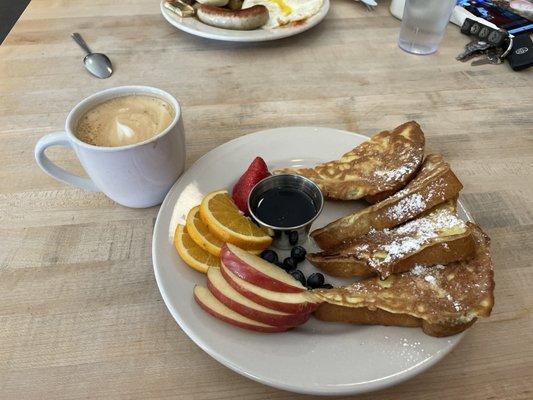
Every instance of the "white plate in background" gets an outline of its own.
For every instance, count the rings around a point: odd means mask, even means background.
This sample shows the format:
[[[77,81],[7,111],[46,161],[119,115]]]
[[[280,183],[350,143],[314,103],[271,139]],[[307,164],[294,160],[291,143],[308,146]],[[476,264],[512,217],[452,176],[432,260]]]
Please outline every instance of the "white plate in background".
[[[329,10],[330,4],[329,0],[324,0],[321,8],[318,13],[304,21],[293,26],[281,27],[273,29],[258,29],[246,31],[231,30],[214,27],[203,23],[195,17],[190,17],[182,18],[164,7],[165,0],[162,0],[160,4],[161,12],[163,16],[170,24],[179,29],[190,34],[206,38],[215,40],[239,42],[257,42],[275,40],[299,34],[313,27],[321,22],[326,16]]]

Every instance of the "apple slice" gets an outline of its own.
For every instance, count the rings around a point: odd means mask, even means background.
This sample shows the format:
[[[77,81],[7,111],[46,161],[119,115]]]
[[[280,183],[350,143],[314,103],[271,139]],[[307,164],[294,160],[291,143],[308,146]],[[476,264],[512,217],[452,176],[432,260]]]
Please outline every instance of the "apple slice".
[[[283,270],[259,257],[228,243],[226,243],[222,248],[220,256],[222,261],[230,271],[242,279],[257,286],[273,291],[285,293],[296,293],[306,291],[306,288],[298,281]]]
[[[252,320],[237,313],[227,307],[223,304],[205,287],[196,285],[194,289],[194,298],[201,308],[208,313],[216,318],[235,326],[254,331],[269,333],[286,331],[291,328],[280,326],[273,326]]]
[[[234,274],[222,263],[221,272],[225,280],[238,292],[254,302],[278,311],[295,314],[313,312],[319,305],[321,301],[309,291],[297,293],[284,293],[276,292],[259,287],[245,281]]]
[[[228,284],[224,278],[219,268],[210,268],[207,273],[207,287],[216,298],[230,309],[242,315],[259,322],[274,326],[282,326],[293,327],[301,324],[305,322],[309,319],[309,314],[292,314],[276,311],[256,303],[241,294]]]

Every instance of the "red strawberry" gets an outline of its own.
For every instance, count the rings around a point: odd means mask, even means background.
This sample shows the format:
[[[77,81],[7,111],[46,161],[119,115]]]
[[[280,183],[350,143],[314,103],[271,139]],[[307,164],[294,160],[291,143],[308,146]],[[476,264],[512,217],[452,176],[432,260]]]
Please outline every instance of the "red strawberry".
[[[246,214],[248,214],[248,209],[247,202],[248,196],[252,188],[261,180],[271,175],[265,162],[261,157],[256,157],[245,172],[240,178],[233,188],[232,197],[238,208]]]

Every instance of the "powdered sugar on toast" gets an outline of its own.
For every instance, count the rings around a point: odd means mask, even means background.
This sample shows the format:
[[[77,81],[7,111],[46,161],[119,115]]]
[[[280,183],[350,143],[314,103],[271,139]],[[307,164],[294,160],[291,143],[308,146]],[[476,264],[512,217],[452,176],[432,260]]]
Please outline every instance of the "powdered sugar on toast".
[[[423,196],[417,193],[416,193],[411,196],[403,198],[399,202],[388,209],[386,214],[388,218],[398,220],[402,220],[405,215],[416,215],[420,213],[425,210],[426,206],[426,202]]]
[[[425,320],[431,323],[454,325],[460,323],[467,323],[479,316],[489,316],[494,302],[493,294],[494,286],[493,273],[489,247],[489,239],[476,225],[472,230],[476,246],[476,254],[472,260],[451,263],[445,266],[439,264],[430,266],[419,264],[415,265],[410,271],[389,276],[386,280],[381,280],[377,277],[362,280],[341,288],[314,290],[315,294],[328,303],[349,307],[365,307],[371,310],[380,309],[393,313],[408,314]]]
[[[451,234],[463,233],[467,228],[466,223],[458,217],[450,207],[443,206],[436,209],[428,215],[408,222],[394,229],[373,230],[350,245],[349,251],[358,258],[367,260],[368,265],[374,268],[390,265],[406,257],[419,251],[425,246]]]
[[[378,170],[374,171],[374,176],[386,182],[396,181],[400,179],[408,174],[412,174],[415,171],[419,164],[417,163],[407,163],[397,168],[390,170]]]

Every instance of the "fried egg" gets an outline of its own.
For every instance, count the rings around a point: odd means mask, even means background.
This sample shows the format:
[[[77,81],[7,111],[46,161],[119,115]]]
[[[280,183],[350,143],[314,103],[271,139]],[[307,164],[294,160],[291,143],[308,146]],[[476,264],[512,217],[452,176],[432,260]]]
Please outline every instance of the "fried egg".
[[[244,0],[242,8],[245,9],[257,5],[264,5],[269,10],[269,18],[267,22],[262,28],[267,29],[275,28],[307,19],[318,13],[323,4],[323,0]]]

